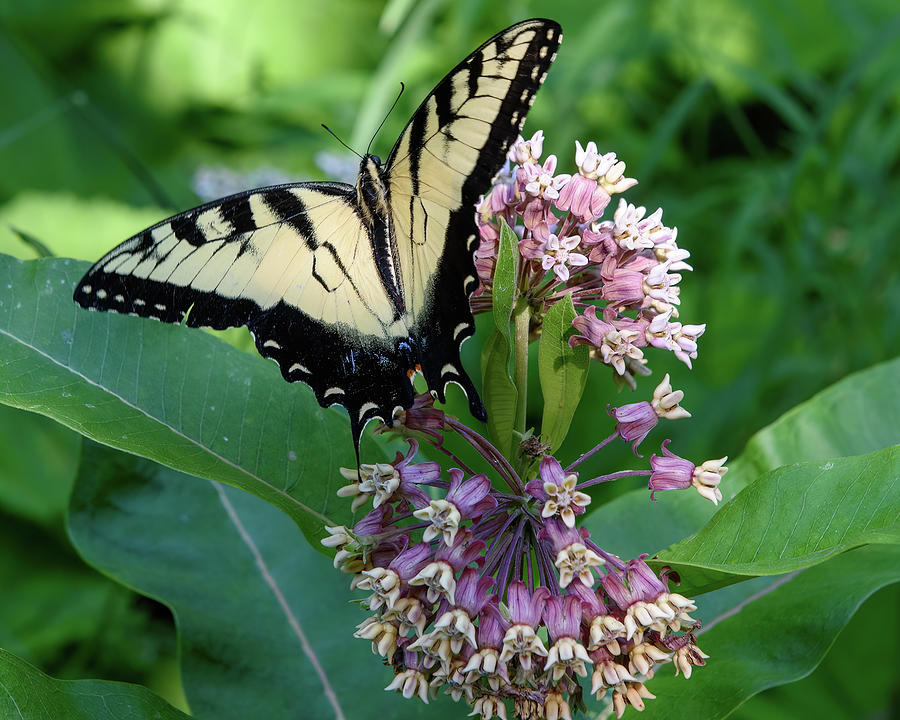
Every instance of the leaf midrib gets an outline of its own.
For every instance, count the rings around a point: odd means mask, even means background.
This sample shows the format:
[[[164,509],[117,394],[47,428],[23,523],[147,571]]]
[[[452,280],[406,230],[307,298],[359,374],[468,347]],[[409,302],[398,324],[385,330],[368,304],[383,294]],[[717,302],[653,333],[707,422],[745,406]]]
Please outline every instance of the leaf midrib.
[[[118,394],[108,387],[99,383],[32,344],[1,327],[0,334],[10,339],[84,381],[142,415],[149,420],[168,430],[227,466],[266,487],[276,494],[286,499],[303,511],[318,519],[325,524],[331,525],[335,524],[325,515],[311,508],[286,492],[231,460],[214,451],[206,445],[187,435],[179,429],[150,414],[144,409]],[[80,432],[78,428],[71,428]]]

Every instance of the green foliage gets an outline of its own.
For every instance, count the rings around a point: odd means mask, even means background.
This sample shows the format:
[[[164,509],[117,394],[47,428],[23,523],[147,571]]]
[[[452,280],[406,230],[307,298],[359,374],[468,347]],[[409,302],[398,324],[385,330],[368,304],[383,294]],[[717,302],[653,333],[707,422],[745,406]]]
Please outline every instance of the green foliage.
[[[177,624],[184,691],[195,717],[234,720],[256,717],[280,719],[339,716],[361,718],[393,713],[398,699],[382,690],[392,677],[390,671],[351,673],[347,668],[363,668],[372,660],[370,643],[350,638],[350,631],[361,619],[358,605],[348,602],[346,576],[334,572],[330,560],[306,543],[294,523],[275,507],[239,490],[172,471],[157,464],[86,441],[69,515],[69,531],[77,549],[89,563],[119,582],[170,606]],[[412,717],[454,717],[440,711],[450,702],[408,707]]]
[[[660,553],[656,562],[677,570],[685,584],[684,591],[691,595],[708,591],[748,576],[781,574],[820,563],[837,554],[865,544],[884,543],[900,544],[900,528],[896,520],[900,502],[900,445],[868,455],[784,466],[761,476],[718,512],[702,530]]]
[[[487,424],[490,439],[507,457],[511,456],[513,445],[513,432],[517,414],[518,390],[510,373],[510,365],[513,355],[513,340],[510,328],[510,322],[516,302],[516,287],[519,268],[519,256],[516,237],[505,221],[501,226],[492,292],[494,331],[484,347],[482,358],[483,397],[488,416]]]
[[[568,432],[575,412],[581,400],[587,379],[590,359],[588,347],[584,346],[570,347],[567,339],[575,333],[570,325],[576,314],[570,295],[550,308],[543,319],[538,355],[540,384],[543,396],[544,407],[541,428],[542,435],[553,452],[561,445]]]
[[[722,717],[750,695],[810,673],[860,603],[891,577],[898,560],[889,546],[863,547],[826,560],[803,549],[836,551],[861,537],[811,541],[830,516],[865,507],[833,499],[867,459],[883,463],[883,475],[846,486],[848,493],[888,491],[897,474],[887,463],[898,443],[898,362],[886,363],[815,394],[844,376],[900,355],[900,249],[898,77],[900,24],[892,3],[749,0],[523,4],[513,13],[502,3],[391,2],[384,8],[361,0],[311,7],[264,1],[249,15],[234,3],[93,0],[87,3],[6,4],[0,12],[0,61],[9,85],[0,114],[0,207],[0,251],[31,259],[42,245],[57,256],[91,259],[173,210],[198,204],[191,180],[198,167],[277,171],[292,178],[322,177],[314,153],[339,149],[318,127],[324,121],[362,150],[404,81],[408,87],[373,145],[382,157],[421,98],[449,66],[493,31],[523,17],[551,13],[566,29],[563,47],[529,117],[526,131],[546,130],[546,150],[568,160],[576,137],[616,151],[642,183],[627,195],[635,204],[661,205],[696,269],[683,280],[681,320],[708,323],[693,374],[648,353],[656,377],[639,381],[638,395],[610,398],[610,376],[596,367],[569,422],[571,393],[547,382],[546,359],[565,354],[565,331],[542,338],[536,369],[547,404],[562,403],[550,419],[532,404],[527,423],[563,440],[559,456],[575,457],[613,429],[604,406],[642,399],[666,370],[695,419],[665,427],[678,454],[695,460],[742,452],[722,484],[731,505],[706,528],[715,508],[689,493],[624,492],[628,481],[598,487],[588,525],[599,543],[626,558],[697,536],[667,551],[689,583],[696,566],[724,563],[728,574],[776,570],[771,554],[752,567],[731,564],[781,532],[798,566],[819,562],[785,583],[767,576],[703,595],[701,618],[718,606],[722,620],[698,639],[713,659],[688,683],[658,675],[645,714],[665,714],[670,700],[692,717]],[[68,296],[83,266],[54,261],[24,267],[5,261],[0,291],[0,393],[3,402],[46,414],[91,437],[189,472],[232,482],[277,502],[311,537],[320,532],[321,516],[346,521],[345,505],[334,504],[335,466],[354,462],[343,418],[318,408],[302,387],[284,385],[274,367],[205,336],[132,318],[76,314]],[[170,628],[155,606],[76,559],[61,532],[61,512],[81,454],[77,437],[44,419],[3,408],[0,413],[0,494],[3,558],[0,568],[0,644],[58,676],[116,676],[152,683],[152,667],[169,663]],[[190,570],[210,579],[218,563],[241,567],[217,597],[240,596],[224,610],[239,631],[262,610],[247,604],[261,586],[246,551],[214,554],[208,534],[218,522],[237,539],[212,485],[129,457],[114,462],[152,483],[147,489],[110,478],[91,486],[82,469],[76,499],[106,494],[134,509],[146,543],[104,549],[79,509],[81,551],[117,581],[166,601],[179,618],[185,681],[193,709],[242,707],[241,690],[260,692],[259,667],[234,658],[235,636],[216,649],[193,601],[219,609],[188,576],[177,589],[163,570],[202,545]],[[141,689],[99,681],[57,682],[3,653],[0,676],[23,715],[37,717],[123,717],[181,715]],[[304,549],[292,524],[254,498],[222,488],[225,497],[258,519],[272,569],[329,563]],[[470,370],[484,346],[487,384],[504,378],[513,392],[484,398],[509,439],[517,415],[506,342],[480,334],[463,351]],[[786,688],[766,693],[737,710],[742,719],[767,702],[810,716],[827,683],[799,697]],[[160,511],[148,489],[186,501],[208,522],[200,528],[180,527],[184,548],[165,540],[181,516]],[[886,712],[892,682],[854,673],[853,692],[867,696],[866,713]],[[607,454],[598,474],[631,464],[630,448]],[[330,475],[307,474],[290,454],[315,456]],[[118,539],[127,519],[104,506],[103,523]],[[347,619],[336,652],[369,652],[364,641],[349,641]],[[336,588],[318,599],[336,617],[346,595]],[[220,669],[192,654],[191,641],[228,665]],[[896,635],[877,622],[857,642]],[[243,429],[257,439],[242,453],[232,445]],[[811,520],[800,535],[785,535],[794,518]],[[314,575],[317,588],[334,581],[327,567]],[[721,522],[732,514],[755,519],[752,526]],[[279,622],[269,596],[263,622]],[[287,601],[301,617],[302,592]],[[715,536],[735,551],[708,545]],[[177,688],[153,686],[175,699]],[[896,655],[881,664],[896,671]]]
[[[855,720],[861,717],[873,717],[883,708],[884,698],[890,697],[896,683],[896,669],[900,663],[900,647],[891,643],[882,643],[879,662],[871,663],[871,639],[879,637],[890,638],[900,636],[900,582],[878,592],[864,603],[843,630],[816,671],[802,680],[775,687],[752,698],[736,710],[730,717],[741,720],[790,720],[805,716],[820,716],[835,720]],[[848,673],[847,668],[866,668],[864,682],[859,682],[859,673]]]
[[[189,716],[177,710],[143,687],[116,682],[93,680],[63,681],[51,678],[8,652],[0,649],[0,678],[4,691],[0,696],[0,715],[7,718],[16,717],[31,720],[57,720],[62,717],[71,720],[186,720]]]
[[[341,482],[338,472],[322,477],[319,467],[354,466],[353,449],[346,435],[346,421],[336,411],[319,408],[309,388],[284,384],[275,366],[254,355],[242,353],[208,335],[185,328],[109,314],[87,314],[72,304],[71,290],[88,265],[65,259],[22,262],[0,255],[0,285],[13,289],[0,302],[0,398],[3,402],[49,416],[91,438],[200,476],[231,483],[257,494],[288,513],[311,538],[322,534],[322,523],[334,524],[349,519],[348,508],[334,505],[334,492]],[[307,462],[314,455],[322,466]]]
[[[900,547],[875,545],[854,550],[798,574],[773,581],[762,590],[758,599],[730,615],[721,615],[713,620],[716,624],[700,635],[699,645],[711,656],[708,667],[696,670],[689,683],[667,671],[655,676],[653,688],[658,700],[647,705],[646,716],[654,718],[671,717],[672,706],[689,717],[724,718],[749,697],[765,689],[804,677],[812,672],[862,602],[875,591],[891,583],[900,582]]]

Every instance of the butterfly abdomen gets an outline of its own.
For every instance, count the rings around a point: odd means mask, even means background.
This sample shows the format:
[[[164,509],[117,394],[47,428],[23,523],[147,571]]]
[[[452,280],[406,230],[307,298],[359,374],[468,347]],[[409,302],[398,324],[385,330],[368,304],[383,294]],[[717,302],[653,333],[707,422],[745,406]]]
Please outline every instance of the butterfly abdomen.
[[[367,154],[362,160],[356,187],[357,193],[357,203],[371,241],[376,268],[385,291],[395,306],[397,320],[406,312],[405,304],[393,259],[394,255],[390,233],[389,217],[390,207],[387,189],[383,176],[379,157]]]

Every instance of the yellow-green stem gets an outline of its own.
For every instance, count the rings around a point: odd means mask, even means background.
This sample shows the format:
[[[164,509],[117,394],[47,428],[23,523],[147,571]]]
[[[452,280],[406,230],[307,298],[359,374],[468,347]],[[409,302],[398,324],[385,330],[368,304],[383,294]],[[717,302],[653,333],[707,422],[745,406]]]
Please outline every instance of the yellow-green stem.
[[[530,319],[530,308],[527,302],[520,300],[513,316],[515,333],[514,340],[514,380],[517,392],[516,419],[515,430],[520,433],[524,433],[526,428],[527,387],[529,331]]]

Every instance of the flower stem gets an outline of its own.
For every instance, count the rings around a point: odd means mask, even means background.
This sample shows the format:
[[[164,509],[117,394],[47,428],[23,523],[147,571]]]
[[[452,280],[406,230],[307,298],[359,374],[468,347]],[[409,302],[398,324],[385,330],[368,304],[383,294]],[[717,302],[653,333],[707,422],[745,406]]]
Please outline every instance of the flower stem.
[[[566,468],[567,473],[572,471],[576,467],[589,458],[605,446],[618,437],[618,430],[606,438],[593,448],[583,454]]]
[[[576,488],[581,489],[602,483],[626,477],[647,476],[651,475],[653,471],[647,470],[634,470],[632,471],[621,471],[602,476],[597,477],[578,484]]]
[[[524,434],[526,427],[527,389],[530,310],[528,302],[520,302],[513,315],[515,332],[514,343],[514,380],[517,392],[516,419],[515,430]]]

